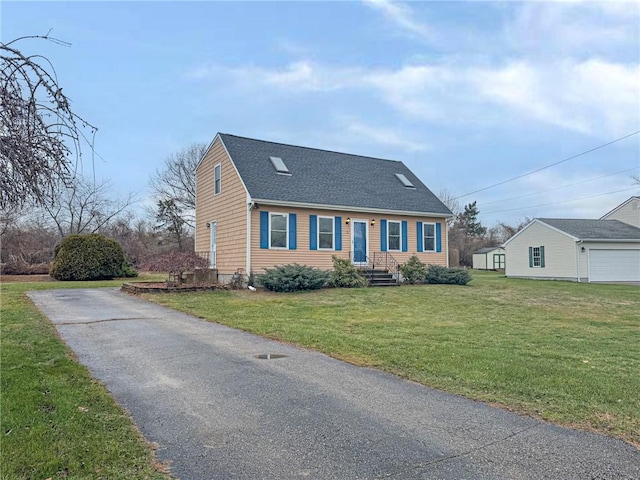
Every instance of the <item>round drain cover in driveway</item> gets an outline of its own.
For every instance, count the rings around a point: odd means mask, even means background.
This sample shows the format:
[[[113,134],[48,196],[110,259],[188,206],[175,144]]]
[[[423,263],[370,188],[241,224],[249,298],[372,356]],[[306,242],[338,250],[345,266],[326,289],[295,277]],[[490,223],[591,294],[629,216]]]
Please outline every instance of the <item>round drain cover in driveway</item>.
[[[263,359],[268,359],[266,360],[283,358],[287,357],[287,355],[279,354],[259,354],[254,356],[256,357],[254,358]]]

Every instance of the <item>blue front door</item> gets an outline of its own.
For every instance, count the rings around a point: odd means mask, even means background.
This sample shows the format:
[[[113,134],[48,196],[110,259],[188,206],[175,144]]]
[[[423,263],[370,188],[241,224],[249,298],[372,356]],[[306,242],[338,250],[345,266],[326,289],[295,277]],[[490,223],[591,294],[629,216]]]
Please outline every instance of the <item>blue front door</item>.
[[[367,223],[364,221],[358,221],[354,220],[352,223],[353,233],[353,262],[357,264],[367,264]]]

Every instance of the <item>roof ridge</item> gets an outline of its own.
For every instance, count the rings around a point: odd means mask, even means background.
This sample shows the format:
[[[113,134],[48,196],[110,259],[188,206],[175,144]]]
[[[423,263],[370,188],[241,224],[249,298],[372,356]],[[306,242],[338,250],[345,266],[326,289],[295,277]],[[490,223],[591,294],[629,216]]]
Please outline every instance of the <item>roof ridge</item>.
[[[333,150],[305,146],[288,143],[265,140],[248,137],[232,134],[221,132],[218,134],[242,139],[255,141],[298,148],[321,151],[331,153],[355,157],[358,157],[383,161],[398,163],[405,165],[401,160],[395,160],[350,153]]]

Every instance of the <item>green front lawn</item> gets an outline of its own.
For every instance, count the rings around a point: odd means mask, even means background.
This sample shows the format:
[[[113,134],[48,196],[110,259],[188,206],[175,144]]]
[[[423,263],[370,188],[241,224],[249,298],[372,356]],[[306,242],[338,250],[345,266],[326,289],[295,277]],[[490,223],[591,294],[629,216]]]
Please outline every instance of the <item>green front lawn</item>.
[[[279,340],[315,349],[356,364],[375,367],[421,383],[566,425],[596,430],[640,445],[640,287],[507,279],[496,273],[475,272],[473,281],[467,287],[438,285],[404,286],[399,288],[331,289],[307,293],[283,294],[242,291],[224,291],[154,296],[147,297],[160,303],[203,318]]]
[[[25,292],[29,290],[59,288],[82,288],[121,285],[121,281],[106,282],[54,282],[1,284],[0,333],[1,348],[0,357],[0,479],[57,479],[68,478],[81,479],[166,479],[171,478],[159,472],[164,466],[156,464],[152,450],[137,431],[130,418],[114,401],[102,384],[92,379],[87,369],[76,362],[72,353],[57,336],[54,328],[26,297]]]

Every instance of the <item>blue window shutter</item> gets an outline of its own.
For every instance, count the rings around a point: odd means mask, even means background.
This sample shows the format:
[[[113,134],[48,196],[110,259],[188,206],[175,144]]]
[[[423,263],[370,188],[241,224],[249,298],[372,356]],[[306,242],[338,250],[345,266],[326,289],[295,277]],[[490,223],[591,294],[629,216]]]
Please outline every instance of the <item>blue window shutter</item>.
[[[401,225],[402,231],[402,252],[407,252],[408,250],[408,240],[407,236],[408,226],[408,222],[403,220]]]
[[[385,219],[381,219],[381,251],[385,252],[386,250],[387,252],[387,220]]]
[[[544,268],[545,266],[545,248],[544,246],[540,246],[540,264],[541,268]]]
[[[335,240],[335,250],[337,251],[341,251],[342,249],[342,220],[340,216],[336,216],[334,220],[335,222],[334,230]]]
[[[269,228],[269,213],[266,211],[260,211],[260,249],[269,249],[269,240],[268,236]]]
[[[440,252],[442,251],[441,232],[441,225],[439,222],[435,224],[436,246],[436,252]]]
[[[416,225],[417,229],[417,251],[419,252],[423,252],[423,223],[419,221]]]
[[[317,241],[318,237],[317,232],[318,223],[317,219],[317,215],[310,215],[310,250],[317,250]]]
[[[294,251],[297,247],[297,243],[296,241],[297,235],[297,215],[294,213],[288,213],[289,225],[289,249]]]
[[[533,267],[534,266],[533,261],[533,247],[529,247],[529,267]]]

